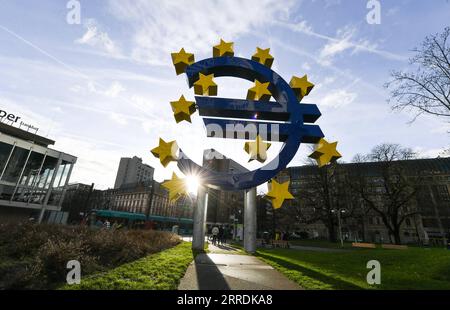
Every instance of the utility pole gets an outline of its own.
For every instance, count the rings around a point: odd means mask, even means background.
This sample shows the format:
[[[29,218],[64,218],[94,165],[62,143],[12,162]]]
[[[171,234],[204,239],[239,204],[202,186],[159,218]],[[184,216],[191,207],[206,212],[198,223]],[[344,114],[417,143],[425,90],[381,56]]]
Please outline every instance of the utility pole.
[[[150,195],[148,201],[148,206],[146,212],[146,220],[149,221],[149,218],[152,205],[154,193],[155,193],[155,183],[156,183],[153,178],[151,182],[151,186]]]
[[[330,211],[333,213],[337,212],[338,226],[340,240],[341,246],[342,247],[344,246],[343,239],[342,229],[341,218],[341,213],[345,213],[347,211],[344,209],[334,209]]]
[[[343,247],[343,238],[342,233],[341,218],[340,214],[341,214],[340,210],[338,210],[338,219],[339,233],[340,237],[341,247]]]

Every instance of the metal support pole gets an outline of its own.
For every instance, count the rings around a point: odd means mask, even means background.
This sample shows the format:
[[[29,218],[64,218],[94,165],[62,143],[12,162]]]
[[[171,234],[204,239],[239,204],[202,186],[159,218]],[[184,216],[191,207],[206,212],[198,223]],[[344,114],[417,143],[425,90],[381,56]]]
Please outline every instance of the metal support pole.
[[[2,171],[0,175],[0,180],[2,179],[5,172],[7,168],[12,155],[14,151],[16,146],[16,142],[14,142],[13,146],[10,152],[7,160],[6,161],[5,166],[4,166]]]
[[[41,224],[43,219],[48,202],[52,191],[54,182],[59,169],[62,162],[62,154],[60,154],[54,171],[52,175],[50,184],[42,205],[38,219],[38,223]],[[45,189],[45,185],[44,183],[44,187]]]
[[[21,181],[23,174],[25,170],[31,154],[32,152],[32,148],[30,148],[29,152],[28,152],[26,160],[23,167],[21,171],[18,179],[15,185],[12,196],[11,195],[10,201],[13,201],[15,195],[17,191],[19,185]]]
[[[67,187],[69,183],[69,178],[70,180],[71,175],[74,165],[74,163],[70,163],[70,167],[64,183],[63,189],[60,200],[57,206],[61,208],[67,191]],[[67,169],[67,164],[66,164],[59,183],[61,183],[62,178],[65,172],[66,167]],[[60,184],[59,185],[60,187]]]
[[[203,186],[199,186],[198,190],[197,199],[197,205],[194,210],[193,219],[193,234],[192,249],[202,251],[204,250],[205,234],[206,223],[206,219],[208,200],[208,189]]]
[[[244,248],[247,252],[252,254],[256,252],[256,241],[257,221],[256,198],[256,188],[252,188],[245,191],[244,209]]]

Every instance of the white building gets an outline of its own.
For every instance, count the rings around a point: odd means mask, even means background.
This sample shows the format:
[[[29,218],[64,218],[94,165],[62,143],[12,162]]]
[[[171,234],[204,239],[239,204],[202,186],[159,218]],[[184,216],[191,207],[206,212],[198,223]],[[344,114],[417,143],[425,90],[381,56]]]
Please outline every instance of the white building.
[[[129,184],[149,181],[153,179],[154,168],[148,165],[143,163],[141,158],[135,156],[132,158],[121,158],[115,182],[114,188],[120,188],[124,184]]]
[[[10,221],[25,220],[31,217],[37,220],[43,219],[46,211],[59,211],[61,207],[72,170],[77,158],[71,155],[47,147],[54,144],[52,140],[7,124],[0,121],[0,221]]]

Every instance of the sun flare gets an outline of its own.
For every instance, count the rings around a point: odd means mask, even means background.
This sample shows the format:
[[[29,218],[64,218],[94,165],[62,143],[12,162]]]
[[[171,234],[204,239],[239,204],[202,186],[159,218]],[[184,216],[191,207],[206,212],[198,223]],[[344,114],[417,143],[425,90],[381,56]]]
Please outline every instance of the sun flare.
[[[190,175],[186,177],[186,182],[187,188],[189,193],[193,194],[197,194],[198,188],[200,184],[200,180],[198,176],[192,175]]]

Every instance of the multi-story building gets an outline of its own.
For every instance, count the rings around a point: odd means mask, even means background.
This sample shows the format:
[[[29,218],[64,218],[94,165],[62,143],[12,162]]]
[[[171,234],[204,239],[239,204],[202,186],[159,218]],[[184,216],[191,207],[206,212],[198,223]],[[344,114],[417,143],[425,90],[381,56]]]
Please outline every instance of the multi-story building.
[[[76,157],[50,148],[49,145],[53,145],[55,141],[4,123],[0,121],[0,221],[7,221],[26,220],[30,218],[40,221],[46,216],[46,211],[60,211],[73,167],[76,162]],[[10,121],[10,115],[3,115]]]
[[[175,202],[170,202],[167,190],[158,181],[150,181],[127,184],[123,184],[120,188],[101,191],[94,191],[90,200],[90,209],[96,210],[99,215],[103,214],[105,210],[112,211],[105,213],[126,219],[132,218],[155,222],[161,227],[166,223],[173,225],[179,222],[191,224],[192,215],[195,198],[185,196],[179,199]]]
[[[88,213],[91,209],[90,208],[91,200],[93,195],[94,189],[94,184],[89,185],[80,183],[76,183],[70,184],[67,187],[66,193],[64,201],[62,205],[62,211],[68,213],[68,223],[73,224],[79,224]]]
[[[120,188],[124,184],[130,184],[149,181],[153,179],[154,168],[148,165],[143,163],[141,158],[135,156],[131,158],[121,158],[120,161],[116,178],[114,188]]]
[[[224,225],[229,224],[235,221],[242,223],[244,203],[244,191],[226,191],[211,189],[209,189],[207,213],[207,224],[211,225],[216,224]],[[236,162],[226,157],[214,149],[209,149],[204,151],[203,160],[203,166],[214,171],[221,172],[246,172],[248,170]]]
[[[411,214],[401,225],[401,242],[410,243],[424,242],[425,239],[438,244],[444,237],[448,238],[450,233],[450,158],[436,158],[434,159],[423,159],[409,160],[394,162],[401,168],[405,178],[412,181],[417,189],[403,210]],[[334,208],[348,212],[342,216],[342,228],[344,239],[353,240],[362,240],[374,242],[390,242],[391,238],[386,227],[383,223],[381,216],[366,205],[350,187],[348,178],[355,175],[362,175],[367,181],[365,185],[369,193],[377,200],[386,199],[386,194],[382,179],[383,163],[377,162],[338,164],[338,176],[327,185],[331,194],[335,195]],[[292,229],[305,232],[311,237],[328,238],[328,227],[321,220],[310,222],[304,220],[307,218],[311,219],[316,212],[322,202],[308,200],[304,197],[305,189],[317,186],[316,182],[320,171],[317,166],[288,167],[283,173],[290,177],[290,190],[296,199],[285,203],[286,208],[299,207],[300,218]]]

